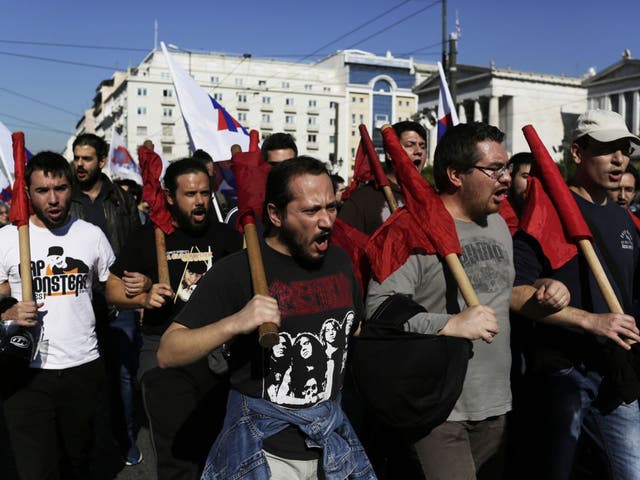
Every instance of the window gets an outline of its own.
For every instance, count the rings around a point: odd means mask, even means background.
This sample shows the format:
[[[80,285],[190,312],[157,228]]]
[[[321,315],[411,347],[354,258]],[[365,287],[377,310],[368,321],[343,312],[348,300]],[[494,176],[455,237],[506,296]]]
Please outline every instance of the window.
[[[164,145],[163,144],[162,149],[163,154],[172,154],[172,146],[170,145]]]
[[[246,122],[247,120],[247,113],[245,112],[238,112],[238,121],[241,122]]]
[[[315,100],[309,100],[308,102],[308,106],[311,107],[316,107],[317,105],[317,101]]]
[[[295,116],[293,115],[286,115],[285,118],[285,123],[288,124],[294,124],[295,122]]]
[[[173,92],[172,89],[164,89],[163,92],[163,97],[171,97],[173,96]]]
[[[356,125],[356,114],[352,114],[352,124],[355,125]]]
[[[304,90],[307,91],[311,91],[312,89],[312,85],[310,84],[305,84],[304,86]]]
[[[290,83],[288,82],[282,82],[282,88],[287,89],[291,88],[290,87]]]
[[[271,98],[267,96],[263,96],[262,99],[262,103],[265,104],[270,104],[271,102]]]
[[[259,80],[258,82],[258,86],[266,86],[266,80]]]
[[[136,134],[140,136],[148,135],[147,134],[147,127],[145,126],[137,126],[136,129]]]
[[[311,117],[308,117],[308,125],[316,125],[317,123],[317,117],[313,116],[309,116]]]
[[[210,78],[210,82],[212,83],[216,83],[216,84],[220,82],[220,80],[218,76],[211,76]]]
[[[354,129],[353,131],[352,129],[351,133],[352,137],[355,137],[356,134]]]
[[[315,134],[309,134],[307,138],[308,143],[316,143],[317,141],[317,135]]]
[[[270,114],[265,114],[263,113],[261,117],[261,121],[264,123],[270,123],[271,121]]]
[[[354,158],[355,156],[355,148],[351,148],[351,157]]]
[[[335,119],[333,118],[332,117],[329,121],[329,125],[331,126],[335,126]]]
[[[144,87],[138,87],[137,91],[137,95],[140,96],[147,96],[147,89]]]
[[[359,101],[361,102],[359,103],[364,103],[364,97],[360,97]]]
[[[360,114],[359,116],[359,120],[360,124],[364,124],[364,114]]]
[[[215,100],[220,102],[221,101],[223,100],[223,94],[221,93],[214,93],[214,96],[213,96]]]
[[[411,103],[407,100],[405,103],[406,106],[408,107],[410,104]]]
[[[293,106],[294,104],[294,98],[286,98],[285,101],[285,105],[289,106]]]
[[[241,103],[246,103],[247,101],[247,96],[244,94],[239,94],[237,97],[238,102]]]
[[[325,92],[331,92],[331,87],[325,86],[323,88],[324,93]]]
[[[338,104],[336,103],[338,102],[332,101],[329,103],[329,107],[333,109],[337,108]]]
[[[330,135],[329,138],[329,142],[331,143],[335,143],[335,135]]]
[[[163,116],[166,117],[172,117],[172,108],[163,108]]]
[[[243,84],[243,79],[241,78],[235,78],[235,85],[238,86],[242,86]]]
[[[356,103],[356,98],[354,95],[352,98],[352,103]]]
[[[140,115],[146,115],[147,111],[146,107],[138,107],[137,110],[137,114]]]
[[[171,125],[162,125],[162,135],[165,136],[172,136],[173,134],[173,126]]]

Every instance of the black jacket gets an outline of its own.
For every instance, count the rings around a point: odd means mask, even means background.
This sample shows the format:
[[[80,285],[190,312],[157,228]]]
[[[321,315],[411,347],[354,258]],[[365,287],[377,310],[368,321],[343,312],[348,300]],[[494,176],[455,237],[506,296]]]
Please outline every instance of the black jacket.
[[[128,237],[131,232],[140,226],[140,220],[137,208],[133,199],[130,195],[118,186],[112,183],[104,173],[101,173],[101,179],[103,183],[105,191],[103,206],[106,223],[107,232],[107,236],[116,256],[118,256]],[[87,218],[81,195],[84,195],[76,184],[73,193],[70,214],[78,218],[83,219]]]

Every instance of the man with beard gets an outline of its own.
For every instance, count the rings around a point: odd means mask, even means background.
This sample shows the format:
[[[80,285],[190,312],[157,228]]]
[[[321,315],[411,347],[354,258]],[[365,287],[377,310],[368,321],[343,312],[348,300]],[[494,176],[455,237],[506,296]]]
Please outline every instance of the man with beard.
[[[216,426],[226,398],[226,387],[222,378],[211,373],[205,359],[183,368],[161,369],[157,366],[156,354],[161,336],[185,303],[180,297],[175,295],[188,271],[202,265],[210,266],[224,256],[241,248],[242,244],[240,235],[228,226],[211,220],[211,193],[208,173],[204,166],[194,159],[182,159],[168,166],[164,179],[168,205],[176,230],[166,237],[167,262],[169,266],[170,284],[158,283],[155,242],[152,224],[147,224],[136,235],[132,236],[113,266],[107,284],[107,300],[123,308],[144,308],[143,325],[143,343],[140,359],[140,375],[144,404],[149,422],[158,463],[158,479],[198,479],[207,450],[215,438]],[[129,272],[141,273],[152,280],[152,285],[145,285],[143,293],[136,293],[139,287]]]
[[[102,415],[100,426],[107,430],[111,429],[127,465],[136,465],[142,461],[142,455],[136,443],[135,380],[139,342],[139,312],[135,310],[123,310],[119,312],[107,305],[103,286],[95,286],[93,303],[97,318],[98,340],[107,365],[109,394],[108,398],[109,404],[108,414]],[[90,133],[78,135],[73,143],[73,162],[75,181],[71,204],[71,214],[100,227],[109,240],[116,256],[119,254],[130,233],[141,226],[135,201],[127,192],[114,183],[101,171],[108,159],[108,145],[102,138]],[[108,445],[100,429],[100,450],[105,451]]]
[[[90,479],[90,458],[94,437],[94,424],[105,379],[98,348],[91,294],[92,282],[106,282],[114,255],[107,239],[101,230],[94,225],[69,215],[73,174],[69,163],[61,156],[52,152],[41,152],[33,157],[26,166],[25,179],[34,213],[30,218],[31,269],[34,298],[21,299],[18,234],[15,226],[6,226],[0,232],[0,296],[9,294],[16,298],[5,298],[0,305],[1,320],[29,328],[34,339],[39,339],[35,356],[21,365],[3,363],[1,384],[4,412],[19,475],[24,480],[51,478]],[[73,258],[77,268],[52,270],[49,260],[64,253]],[[69,471],[62,471],[61,464],[66,465]]]
[[[344,322],[353,317],[357,320],[339,334],[343,336],[337,355],[341,360],[347,353],[349,336],[354,332],[361,317],[361,294],[348,257],[344,251],[331,245],[329,239],[336,216],[336,202],[332,184],[325,166],[316,159],[302,156],[278,163],[270,172],[267,180],[264,207],[266,228],[262,254],[270,296],[255,295],[252,288],[247,253],[243,251],[224,259],[207,272],[188,303],[164,334],[158,354],[159,366],[166,368],[197,362],[222,345],[228,344],[231,386],[224,428],[213,447],[203,475],[204,479],[241,478],[375,478],[361,446],[340,406],[340,396],[345,368],[327,381],[325,374],[329,360],[319,340],[323,325],[330,318]],[[291,355],[291,364],[283,375],[274,357],[260,347],[256,329],[265,322],[279,325],[281,339],[300,351],[299,355]],[[293,370],[302,370],[301,375],[292,375]]]

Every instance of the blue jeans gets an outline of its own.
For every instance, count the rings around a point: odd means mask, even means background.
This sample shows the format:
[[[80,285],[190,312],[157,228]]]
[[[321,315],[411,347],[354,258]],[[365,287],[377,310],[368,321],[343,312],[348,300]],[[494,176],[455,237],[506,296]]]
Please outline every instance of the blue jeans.
[[[122,418],[126,429],[126,441],[129,447],[135,443],[137,431],[135,405],[136,375],[138,367],[138,360],[141,343],[141,338],[139,325],[140,313],[136,310],[121,310],[113,321],[109,324],[107,350],[106,354],[113,381],[119,394]]]
[[[640,480],[640,411],[637,400],[628,405],[623,403],[612,412],[605,416],[593,405],[602,379],[600,374],[581,366],[568,368],[545,375],[538,376],[533,379],[535,400],[533,407],[535,414],[533,418],[536,433],[532,456],[532,462],[539,471],[540,478],[551,479],[570,479],[576,453],[580,433],[588,435],[606,458],[610,477],[615,480]]]

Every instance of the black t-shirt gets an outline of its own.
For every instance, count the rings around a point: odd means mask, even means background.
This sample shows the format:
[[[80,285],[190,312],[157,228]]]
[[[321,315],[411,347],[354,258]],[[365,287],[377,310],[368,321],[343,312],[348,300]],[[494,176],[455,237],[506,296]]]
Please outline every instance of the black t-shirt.
[[[178,229],[166,237],[166,247],[171,287],[176,293],[174,300],[160,309],[145,310],[142,332],[147,335],[162,335],[175,316],[190,298],[201,278],[212,265],[223,257],[242,248],[242,239],[239,233],[223,223],[211,222],[206,230],[197,235]],[[130,236],[127,243],[111,268],[111,273],[119,277],[123,277],[124,271],[137,272],[147,275],[154,283],[158,282],[155,240],[152,224],[148,223]]]
[[[627,212],[615,203],[609,202],[603,206],[594,204],[573,193],[574,197],[594,237],[594,248],[599,259],[625,312],[631,313],[635,294],[634,286],[638,263],[640,243],[637,232]],[[611,312],[583,256],[579,254],[557,270],[552,270],[537,241],[520,230],[514,237],[514,260],[516,271],[515,285],[529,285],[539,278],[553,278],[564,283],[571,293],[570,306],[594,313]],[[565,368],[583,362],[598,365],[599,345],[604,339],[586,333],[582,329],[556,326],[538,323],[535,329],[537,358],[533,358],[534,368],[549,369]]]
[[[280,343],[271,349],[262,349],[258,343],[257,332],[236,337],[230,343],[229,371],[232,386],[245,395],[265,399],[284,407],[295,408],[308,407],[327,399],[335,400],[342,387],[349,337],[356,328],[362,313],[361,296],[348,256],[343,250],[331,245],[321,267],[314,269],[305,269],[291,257],[280,253],[262,243],[263,261],[271,295],[277,300],[281,314]],[[188,305],[180,313],[174,320],[190,328],[198,328],[226,317],[242,309],[253,296],[246,252],[239,252],[220,261],[204,277]],[[265,441],[265,448],[287,458],[314,458],[305,452],[303,437],[297,432],[286,431]]]

